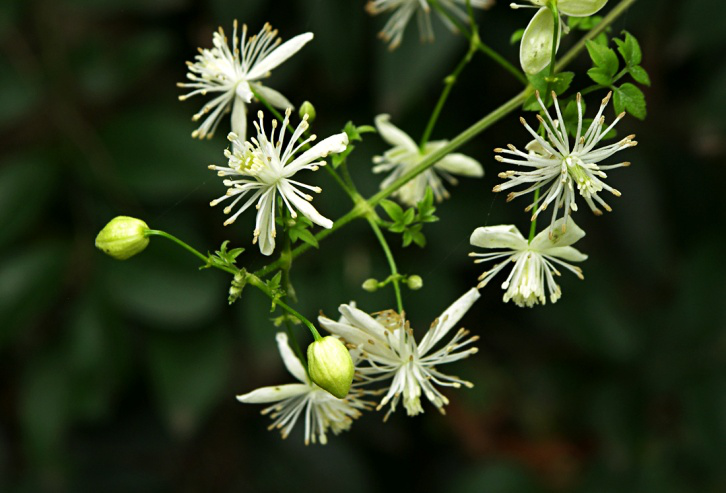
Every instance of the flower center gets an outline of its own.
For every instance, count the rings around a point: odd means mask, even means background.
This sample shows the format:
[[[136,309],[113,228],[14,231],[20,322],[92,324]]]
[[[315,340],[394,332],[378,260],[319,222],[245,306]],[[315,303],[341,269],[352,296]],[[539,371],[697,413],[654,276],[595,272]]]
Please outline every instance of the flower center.
[[[595,178],[590,168],[578,156],[573,154],[565,158],[564,161],[567,166],[567,170],[570,176],[577,185],[578,189],[583,196],[587,197],[603,190],[601,181]]]

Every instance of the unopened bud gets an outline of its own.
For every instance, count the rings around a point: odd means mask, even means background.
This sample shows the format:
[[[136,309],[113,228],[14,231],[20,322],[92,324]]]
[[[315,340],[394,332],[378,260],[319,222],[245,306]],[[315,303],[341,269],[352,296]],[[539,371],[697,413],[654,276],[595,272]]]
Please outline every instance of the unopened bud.
[[[299,108],[299,114],[300,118],[304,118],[304,115],[308,114],[308,122],[312,123],[316,117],[316,112],[314,106],[309,101],[305,101]]]
[[[141,252],[147,247],[149,240],[145,234],[149,229],[146,223],[140,219],[124,216],[118,216],[111,220],[98,234],[95,241],[95,246],[107,254],[119,260],[125,260]]]
[[[362,289],[369,292],[373,292],[377,291],[379,287],[379,283],[376,279],[372,278],[368,278],[362,285]]]
[[[334,396],[340,399],[344,398],[348,393],[354,376],[354,365],[348,350],[340,340],[332,336],[327,336],[310,344],[307,350],[308,366],[309,374],[314,383]]]
[[[412,290],[418,290],[422,288],[423,286],[423,281],[421,277],[417,275],[412,275],[407,278],[406,281],[408,288]]]

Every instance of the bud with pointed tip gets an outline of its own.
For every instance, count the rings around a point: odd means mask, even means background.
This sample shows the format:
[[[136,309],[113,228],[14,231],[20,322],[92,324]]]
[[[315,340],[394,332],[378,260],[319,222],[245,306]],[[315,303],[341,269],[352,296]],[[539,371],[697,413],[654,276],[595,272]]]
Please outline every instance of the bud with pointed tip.
[[[304,118],[305,115],[308,115],[308,122],[311,123],[315,120],[316,116],[316,111],[313,105],[309,101],[305,101],[299,108],[299,114],[300,118]]]
[[[334,396],[340,399],[344,398],[348,393],[354,376],[354,365],[349,351],[340,340],[332,336],[327,336],[310,344],[307,349],[308,369],[310,377],[314,383]]]
[[[149,240],[145,233],[150,229],[143,220],[125,216],[118,216],[111,220],[98,234],[95,241],[95,246],[107,254],[119,260],[125,260],[143,251],[149,243]]]

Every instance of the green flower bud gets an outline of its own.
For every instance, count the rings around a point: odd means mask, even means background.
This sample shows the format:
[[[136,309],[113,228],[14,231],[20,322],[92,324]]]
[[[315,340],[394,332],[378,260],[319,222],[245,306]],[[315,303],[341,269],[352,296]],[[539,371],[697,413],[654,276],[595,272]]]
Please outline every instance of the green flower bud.
[[[406,281],[408,288],[412,290],[417,290],[422,288],[423,286],[423,281],[421,277],[417,275],[412,275],[407,278]]]
[[[316,112],[314,106],[309,101],[305,101],[299,108],[299,114],[300,118],[304,118],[307,113],[308,116],[308,122],[312,123],[316,117]]]
[[[362,285],[362,289],[369,292],[374,292],[378,290],[379,288],[379,283],[376,279],[372,278],[368,278]]]
[[[111,220],[98,234],[95,241],[95,246],[107,254],[119,260],[125,260],[143,251],[149,243],[149,240],[144,233],[150,229],[145,222],[139,219],[125,216],[118,216]]]
[[[349,351],[340,340],[332,336],[327,336],[310,344],[307,350],[308,366],[309,374],[314,383],[331,394],[340,399],[344,398],[348,393],[354,376],[354,365]]]

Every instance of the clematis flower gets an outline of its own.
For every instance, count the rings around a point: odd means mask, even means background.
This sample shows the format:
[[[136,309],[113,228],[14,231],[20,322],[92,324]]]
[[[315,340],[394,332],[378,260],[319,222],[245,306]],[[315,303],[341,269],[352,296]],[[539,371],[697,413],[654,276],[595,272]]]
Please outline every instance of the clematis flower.
[[[338,308],[342,316],[338,322],[321,315],[319,319],[321,326],[331,333],[340,337],[359,354],[362,361],[367,361],[368,365],[358,364],[356,370],[366,383],[390,380],[390,385],[377,407],[378,411],[390,403],[385,419],[395,410],[402,397],[408,416],[422,414],[421,398],[422,394],[443,413],[448,400],[436,386],[473,387],[471,383],[454,376],[443,374],[435,367],[462,359],[477,352],[477,348],[466,348],[479,337],[469,336],[469,332],[462,328],[444,345],[437,349],[433,349],[451,330],[480,296],[477,289],[471,289],[445,310],[443,314],[432,323],[430,329],[418,344],[415,339],[411,328],[404,315],[391,310],[384,311],[371,316],[353,305],[343,304]]]
[[[433,42],[434,36],[430,16],[431,7],[427,0],[370,0],[366,5],[366,11],[373,16],[388,11],[394,11],[378,36],[389,44],[389,49],[393,50],[399,46],[406,26],[415,13],[417,19],[421,41]],[[466,0],[438,0],[439,6],[454,16],[466,21],[467,15],[461,6],[466,5]],[[471,0],[471,7],[485,9],[492,6],[494,0]],[[441,20],[453,31],[457,31],[455,25],[443,13],[439,12]]]
[[[347,134],[342,132],[325,139],[295,157],[302,148],[316,139],[315,134],[298,143],[309,126],[306,114],[284,147],[283,143],[291,112],[288,108],[277,136],[278,121],[273,118],[268,138],[264,125],[262,111],[258,112],[259,122],[254,122],[258,137],[243,142],[234,132],[227,136],[233,147],[224,151],[228,161],[228,167],[210,165],[209,169],[217,171],[218,176],[227,177],[223,183],[228,189],[225,195],[212,201],[209,205],[214,206],[231,198],[233,202],[224,209],[225,214],[229,214],[243,198],[248,198],[224,224],[232,224],[240,214],[256,202],[257,214],[253,243],[259,242],[261,254],[270,255],[274,251],[276,231],[275,222],[276,197],[278,193],[294,219],[299,212],[316,224],[331,229],[333,222],[322,216],[310,203],[312,197],[300,189],[305,189],[318,193],[322,191],[319,187],[311,186],[293,179],[294,175],[304,169],[315,171],[327,163],[319,159],[331,153],[340,153],[346,149],[348,142]]]
[[[611,92],[602,100],[599,110],[591,124],[583,134],[583,120],[581,94],[576,95],[578,115],[575,138],[572,147],[555,92],[552,93],[557,119],[552,119],[537,92],[536,97],[546,117],[536,116],[548,135],[546,141],[521,118],[521,122],[534,139],[526,146],[527,154],[510,144],[507,149],[495,148],[496,161],[517,165],[528,170],[510,170],[497,175],[510,181],[495,186],[492,191],[497,192],[521,185],[527,188],[508,194],[507,201],[541,188],[544,192],[540,200],[527,207],[527,211],[534,209],[532,220],[552,203],[553,209],[550,230],[554,226],[559,208],[564,207],[564,216],[569,218],[571,211],[577,211],[576,196],[580,194],[596,216],[602,214],[596,203],[608,211],[613,210],[598,194],[605,189],[618,197],[622,193],[603,182],[607,176],[604,170],[630,166],[629,161],[605,166],[599,163],[621,150],[637,145],[633,135],[629,135],[615,143],[596,148],[605,135],[624,117],[625,112],[621,113],[607,128],[603,129],[605,119],[603,113],[611,97]],[[568,224],[562,221],[563,228]]]
[[[336,435],[350,428],[353,421],[361,415],[361,411],[370,409],[369,403],[361,399],[363,393],[355,388],[343,399],[339,399],[319,387],[310,380],[302,363],[290,348],[286,333],[278,333],[276,337],[279,351],[285,365],[290,374],[300,382],[260,388],[248,393],[237,396],[237,400],[243,403],[273,404],[262,410],[262,414],[268,414],[274,420],[269,429],[279,429],[283,438],[287,438],[300,416],[304,415],[305,428],[304,435],[305,444],[314,443],[327,444],[327,431],[331,431]]]
[[[554,20],[547,5],[554,0],[528,0],[534,5],[523,5],[512,3],[511,8],[540,7],[526,28],[520,44],[520,63],[525,73],[532,75],[536,74],[548,66],[551,60],[551,54],[553,39],[555,32]],[[556,5],[559,13],[575,17],[585,17],[595,14],[606,4],[608,0],[556,0]],[[563,21],[560,16],[556,42],[558,49],[563,27]]]
[[[567,228],[562,228],[563,233],[556,227],[551,235],[545,230],[536,235],[530,244],[513,225],[502,225],[477,228],[471,235],[470,242],[474,246],[497,250],[490,253],[470,253],[471,257],[478,257],[475,263],[499,260],[494,266],[479,277],[478,288],[482,288],[488,284],[490,280],[506,267],[512,266],[512,270],[502,284],[505,293],[503,297],[504,303],[512,300],[520,307],[531,307],[538,303],[545,304],[549,293],[550,303],[554,303],[561,297],[561,289],[553,278],[560,275],[556,265],[561,266],[583,279],[581,269],[566,262],[580,262],[586,260],[587,256],[571,246],[586,234],[569,218]],[[564,225],[565,218],[560,218],[555,226]]]
[[[374,157],[373,173],[392,172],[381,182],[380,189],[385,188],[418,164],[425,158],[447,144],[446,140],[428,142],[422,151],[412,138],[391,123],[389,114],[382,114],[375,117],[375,124],[380,135],[392,147],[381,156]],[[485,173],[480,163],[472,158],[460,153],[451,153],[398,189],[393,195],[406,205],[413,206],[423,199],[427,188],[431,188],[437,201],[448,198],[449,194],[445,188],[439,174],[447,181],[453,185],[458,182],[451,174],[469,177],[482,177]]]
[[[283,109],[293,106],[284,96],[275,90],[263,85],[260,81],[270,75],[270,71],[281,64],[297,52],[314,37],[312,33],[306,33],[296,36],[284,43],[277,37],[278,33],[267,23],[257,35],[248,36],[247,26],[243,25],[241,38],[237,37],[238,23],[234,20],[231,49],[222,27],[213,34],[213,49],[200,49],[193,62],[187,62],[188,70],[187,78],[192,82],[178,83],[178,87],[189,88],[193,91],[178,97],[183,101],[192,96],[212,93],[215,97],[193,116],[193,122],[205,117],[200,126],[191,135],[195,138],[211,138],[223,115],[231,110],[231,129],[243,142],[246,138],[246,104],[250,103],[254,95],[253,90],[273,106]]]

